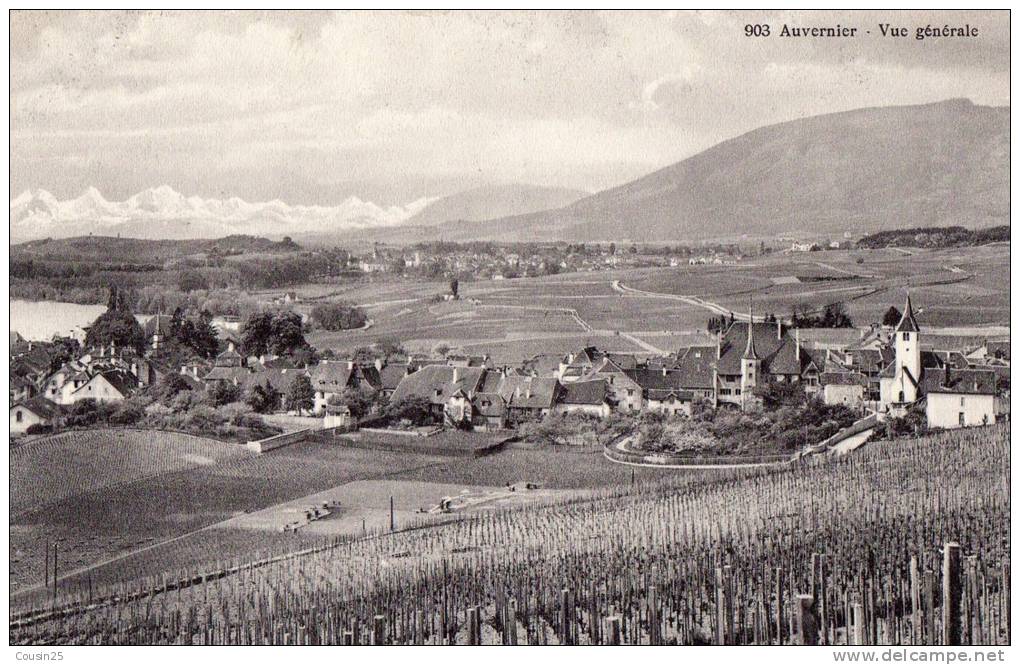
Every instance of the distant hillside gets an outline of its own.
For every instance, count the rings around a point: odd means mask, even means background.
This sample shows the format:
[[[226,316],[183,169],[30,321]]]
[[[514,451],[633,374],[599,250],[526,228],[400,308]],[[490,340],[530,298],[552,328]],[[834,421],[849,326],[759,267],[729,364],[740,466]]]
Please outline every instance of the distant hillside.
[[[870,248],[907,247],[937,248],[981,245],[994,242],[1010,242],[1010,227],[1006,225],[971,231],[962,227],[916,228],[884,231],[861,238],[857,243],[858,247]]]
[[[517,184],[483,186],[440,198],[430,203],[405,223],[412,225],[431,226],[449,222],[465,221],[474,222],[501,217],[515,216],[568,205],[588,195],[586,191],[570,189]]]
[[[216,239],[166,240],[150,240],[102,236],[92,236],[58,239],[36,240],[10,247],[12,256],[108,263],[113,262],[135,263],[140,262],[160,262],[196,254],[204,254],[215,251],[223,255],[294,252],[300,250],[300,246],[292,242],[274,241],[265,238],[245,235],[233,235]]]
[[[812,117],[760,128],[627,184],[598,193],[557,209],[491,220],[479,225],[450,224],[441,228],[439,236],[449,239],[474,238],[497,239],[526,236],[542,239],[676,241],[740,235],[767,236],[788,233],[869,233],[911,225],[984,227],[1009,224],[1009,107],[979,107],[966,100],[952,100],[931,105],[872,108]]]

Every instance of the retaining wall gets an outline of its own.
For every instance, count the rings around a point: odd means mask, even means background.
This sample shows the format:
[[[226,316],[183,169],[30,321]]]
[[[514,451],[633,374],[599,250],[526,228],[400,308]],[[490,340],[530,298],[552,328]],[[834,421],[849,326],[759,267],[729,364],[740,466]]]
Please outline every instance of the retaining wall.
[[[247,448],[254,453],[259,454],[297,443],[309,437],[315,430],[310,428],[277,435],[256,441],[251,441],[246,443]]]

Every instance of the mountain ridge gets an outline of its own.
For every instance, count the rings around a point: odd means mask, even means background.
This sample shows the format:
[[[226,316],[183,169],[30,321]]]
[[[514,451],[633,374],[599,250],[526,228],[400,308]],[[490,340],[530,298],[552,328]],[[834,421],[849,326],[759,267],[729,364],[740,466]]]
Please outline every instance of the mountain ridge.
[[[495,219],[471,226],[454,223],[437,228],[442,238],[497,240],[525,234],[546,240],[591,240],[680,241],[748,235],[764,237],[787,233],[865,233],[906,226],[964,225],[979,228],[1009,223],[1009,107],[978,106],[967,100],[954,99],[925,105],[872,107],[802,118],[757,128],[632,181],[588,196],[564,207]]]
[[[284,236],[328,228],[343,230],[358,228],[394,226],[402,223],[425,207],[431,199],[420,198],[404,206],[383,207],[355,196],[349,197],[337,206],[291,205],[277,199],[265,202],[248,202],[236,197],[221,199],[185,196],[165,184],[136,193],[121,202],[107,200],[97,188],[89,187],[78,197],[61,202],[46,189],[26,190],[10,201],[11,243],[51,237],[72,237],[92,234],[121,235],[145,239],[215,238],[238,234]]]

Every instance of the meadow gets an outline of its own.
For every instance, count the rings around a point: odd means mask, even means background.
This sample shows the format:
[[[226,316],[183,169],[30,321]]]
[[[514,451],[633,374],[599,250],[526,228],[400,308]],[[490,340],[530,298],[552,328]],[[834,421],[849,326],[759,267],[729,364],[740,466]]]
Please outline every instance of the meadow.
[[[675,336],[692,336],[704,332],[709,317],[716,314],[701,306],[656,294],[693,296],[738,312],[745,312],[753,298],[755,311],[788,317],[795,307],[817,309],[841,301],[858,327],[880,320],[890,306],[901,307],[907,287],[911,291],[922,327],[1009,325],[1008,246],[993,245],[937,250],[887,249],[775,254],[751,258],[734,265],[705,265],[601,271],[495,281],[460,282],[460,301],[429,303],[429,297],[448,291],[447,282],[423,283],[384,279],[356,285],[326,296],[346,299],[365,307],[374,324],[367,330],[335,333],[314,330],[309,337],[312,345],[346,351],[384,339],[398,340],[411,350],[428,353],[440,345],[493,356],[498,362],[517,363],[541,353],[564,353],[589,343],[619,352],[650,353],[650,347],[670,351],[686,344]],[[625,293],[613,288],[614,281],[649,294]]]
[[[195,644],[708,644],[1009,644],[1009,425],[997,425],[871,445],[848,457],[819,459],[791,467],[673,475],[657,481],[587,490],[545,506],[512,507],[390,533],[328,540],[289,555],[224,563],[221,569],[194,570],[181,578],[93,588],[87,598],[81,586],[56,593],[54,613],[42,604],[18,612],[11,626],[11,643]]]

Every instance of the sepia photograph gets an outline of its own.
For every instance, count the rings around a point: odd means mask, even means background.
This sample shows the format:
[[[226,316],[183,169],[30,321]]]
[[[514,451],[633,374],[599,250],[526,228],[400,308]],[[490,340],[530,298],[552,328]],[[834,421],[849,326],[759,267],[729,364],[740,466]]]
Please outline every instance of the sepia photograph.
[[[11,660],[136,661],[154,652],[101,646],[383,646],[394,648],[469,646],[721,646],[723,651],[640,651],[701,662],[751,646],[778,661],[1005,661],[1011,644],[1010,10],[497,10],[9,10],[9,279],[8,654]],[[200,663],[234,655],[269,662],[268,650],[194,650]]]

